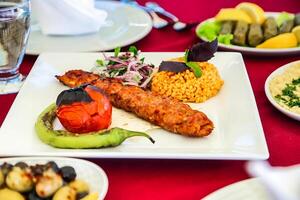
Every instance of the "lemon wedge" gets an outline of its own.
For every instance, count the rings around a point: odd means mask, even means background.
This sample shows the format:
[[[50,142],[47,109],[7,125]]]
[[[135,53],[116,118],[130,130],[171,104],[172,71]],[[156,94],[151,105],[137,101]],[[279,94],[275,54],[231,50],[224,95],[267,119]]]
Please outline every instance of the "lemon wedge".
[[[300,25],[297,26],[292,29],[292,33],[294,33],[297,39],[298,43],[300,43]]]
[[[256,4],[247,2],[243,2],[239,4],[235,7],[235,8],[243,11],[247,13],[250,17],[253,23],[255,23],[262,24],[266,19],[264,10],[259,6]]]
[[[252,20],[248,14],[244,11],[239,9],[231,8],[222,8],[215,17],[216,21],[245,21],[247,23],[252,23]]]
[[[297,43],[297,39],[294,33],[285,33],[271,38],[265,41],[261,44],[255,47],[258,48],[289,48],[296,47],[298,42]]]

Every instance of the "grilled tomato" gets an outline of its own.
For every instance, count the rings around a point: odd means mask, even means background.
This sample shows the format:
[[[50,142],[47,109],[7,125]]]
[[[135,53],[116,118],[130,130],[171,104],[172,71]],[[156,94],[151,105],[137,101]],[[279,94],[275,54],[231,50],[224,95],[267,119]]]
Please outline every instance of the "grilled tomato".
[[[69,131],[75,133],[84,133],[102,130],[102,129],[106,129],[110,126],[111,122],[112,110],[112,106],[108,98],[103,91],[98,88],[94,86],[89,85],[85,85],[77,88],[66,90],[60,93],[56,101],[57,108],[56,113],[57,116],[62,125]]]

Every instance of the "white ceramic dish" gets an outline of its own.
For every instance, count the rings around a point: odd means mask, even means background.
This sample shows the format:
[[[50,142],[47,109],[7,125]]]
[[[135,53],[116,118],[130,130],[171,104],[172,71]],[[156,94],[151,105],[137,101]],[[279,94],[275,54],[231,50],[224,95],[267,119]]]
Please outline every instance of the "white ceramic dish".
[[[283,73],[287,68],[291,67],[291,65],[296,64],[300,64],[300,61],[294,61],[296,62],[289,63],[281,67],[280,67],[271,73],[268,77],[265,82],[265,92],[267,97],[271,104],[275,107],[280,111],[286,115],[296,120],[300,121],[300,114],[295,113],[288,110],[280,106],[272,96],[270,90],[269,86],[272,79],[278,75]]]
[[[113,109],[112,127],[116,126],[139,131],[146,131],[157,141],[154,145],[146,139],[139,137],[130,138],[118,147],[102,149],[75,150],[54,148],[43,143],[39,140],[34,130],[34,125],[40,112],[56,100],[58,94],[66,88],[55,79],[54,75],[62,74],[71,69],[80,69],[90,70],[94,65],[97,58],[102,57],[102,53],[46,53],[41,55],[33,67],[6,118],[0,131],[0,156],[30,155],[43,156],[66,156],[108,158],[138,158],[201,159],[235,159],[239,160],[258,159],[267,159],[269,155],[255,100],[241,54],[225,52],[226,53],[216,53],[214,58],[210,61],[216,65],[225,83],[219,94],[202,104],[190,104],[193,108],[205,112],[214,123],[215,128],[210,136],[203,138],[190,138],[165,131],[131,114],[119,109]],[[181,56],[185,53],[160,53],[145,53],[141,55],[146,58],[145,62],[157,65],[163,60]]]
[[[108,14],[107,23],[102,27],[98,33],[85,35],[73,36],[51,36],[43,35],[37,23],[33,12],[31,33],[29,37],[28,45],[26,51],[27,54],[37,55],[43,52],[81,52],[102,51],[114,49],[116,47],[129,45],[145,37],[152,29],[152,21],[149,15],[145,11],[119,2],[111,1],[96,1],[95,4],[96,8],[107,10]]]
[[[91,192],[97,192],[99,195],[99,199],[104,199],[106,195],[108,188],[108,179],[105,172],[104,173],[103,169],[93,163],[89,162],[89,161],[71,158],[46,157],[17,157],[13,158],[1,158],[0,161],[0,165],[1,165],[5,162],[13,164],[17,163],[22,161],[30,165],[40,164],[44,164],[48,162],[49,161],[55,161],[59,167],[66,166],[73,166],[77,174],[77,178],[85,181],[89,184]]]
[[[240,52],[244,54],[250,55],[261,56],[274,56],[295,55],[299,55],[300,53],[300,47],[289,48],[273,49],[261,49],[250,47],[246,47],[235,45],[227,45],[219,43],[218,45],[220,49],[224,50]],[[271,16],[275,17],[278,16],[279,13],[277,12],[266,12],[266,16]],[[197,26],[196,31],[199,29],[202,24],[208,21],[213,21],[214,19],[213,17],[202,22]],[[203,37],[200,37],[201,40],[207,41],[207,39]]]
[[[272,200],[264,185],[261,182],[259,178],[252,178],[229,185],[214,192],[202,199],[205,200],[242,200],[240,199],[247,200]]]

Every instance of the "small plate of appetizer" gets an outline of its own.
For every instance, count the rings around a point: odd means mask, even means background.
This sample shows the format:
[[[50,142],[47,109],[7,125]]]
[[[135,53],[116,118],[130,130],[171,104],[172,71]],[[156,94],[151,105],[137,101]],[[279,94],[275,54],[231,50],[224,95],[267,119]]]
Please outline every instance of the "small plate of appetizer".
[[[259,6],[253,3],[244,2],[239,4],[234,8],[224,8],[220,10],[214,18],[207,19],[198,25],[196,29],[196,33],[199,38],[205,41],[210,41],[218,38],[220,48],[226,50],[236,51],[251,55],[263,55],[267,56],[278,55],[295,55],[300,53],[300,13],[297,14],[284,12],[266,12]]]
[[[65,200],[71,199],[88,200],[101,200],[105,198],[108,188],[108,180],[106,175],[102,168],[88,161],[73,158],[41,157],[15,157],[13,158],[4,158],[0,159],[0,199],[15,200],[29,200],[42,199]]]
[[[265,92],[268,99],[271,103],[276,108],[283,113],[292,118],[300,121],[300,61],[294,61],[296,62],[289,63],[281,67],[280,67],[270,74],[265,83]]]
[[[200,159],[266,159],[269,155],[255,101],[243,60],[240,53],[220,53],[216,52],[219,42],[215,41],[196,44],[185,52],[173,53],[164,52],[154,53],[142,53],[134,47],[130,47],[128,52],[121,52],[121,48],[116,48],[114,53],[45,53],[39,57],[17,97],[2,126],[0,133],[0,151],[2,155],[79,156],[77,157],[140,158]],[[9,141],[14,142],[20,149],[12,148]]]

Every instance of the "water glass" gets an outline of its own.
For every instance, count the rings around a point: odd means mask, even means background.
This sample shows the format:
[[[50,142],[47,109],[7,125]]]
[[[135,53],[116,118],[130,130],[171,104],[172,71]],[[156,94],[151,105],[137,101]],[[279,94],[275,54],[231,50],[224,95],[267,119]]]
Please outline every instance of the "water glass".
[[[30,4],[29,0],[1,0],[0,3],[0,94],[9,93],[13,91],[16,93],[24,78],[19,72],[19,68],[24,56],[30,28]],[[15,88],[10,85],[16,86]]]

